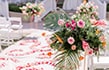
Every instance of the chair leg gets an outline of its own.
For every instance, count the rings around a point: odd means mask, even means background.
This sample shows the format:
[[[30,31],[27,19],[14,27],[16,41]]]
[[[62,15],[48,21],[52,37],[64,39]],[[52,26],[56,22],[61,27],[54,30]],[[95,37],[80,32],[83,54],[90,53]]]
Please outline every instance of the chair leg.
[[[0,43],[0,53],[2,50],[1,44]]]

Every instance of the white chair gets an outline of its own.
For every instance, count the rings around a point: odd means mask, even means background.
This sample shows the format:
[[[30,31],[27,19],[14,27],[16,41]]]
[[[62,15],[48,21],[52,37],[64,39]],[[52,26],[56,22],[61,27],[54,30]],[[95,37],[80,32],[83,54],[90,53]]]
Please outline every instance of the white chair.
[[[109,68],[109,56],[100,56],[99,59],[95,56],[91,56],[93,57],[90,57],[91,61],[91,65],[89,66],[89,70],[101,69],[105,69],[104,70],[108,68]]]
[[[64,0],[63,7],[64,10],[77,10],[77,8],[82,2],[82,0]]]
[[[35,20],[36,21],[40,20],[44,17],[51,11],[56,10],[56,0],[45,0],[41,2],[43,4],[45,11],[39,16],[41,17],[37,17],[36,15]]]
[[[8,18],[9,16],[9,9],[8,0],[0,0],[0,15],[5,17]]]
[[[4,17],[0,17],[0,28],[7,28],[11,25],[10,21],[9,21]]]
[[[98,7],[98,15],[100,19],[106,19],[106,6],[107,8],[106,3],[105,1],[101,2],[100,0],[88,0],[95,3],[95,5],[99,6]]]
[[[11,24],[10,28],[14,30],[14,35],[12,36],[16,39],[18,39],[22,38],[23,34],[23,32],[22,27],[23,29],[22,21],[20,17],[9,17],[9,22],[10,20]]]
[[[14,43],[14,40],[12,36],[14,36],[10,33],[14,30],[11,29],[4,28],[0,29],[0,45],[7,46],[8,46]]]
[[[2,51],[1,42],[0,40],[0,53]]]

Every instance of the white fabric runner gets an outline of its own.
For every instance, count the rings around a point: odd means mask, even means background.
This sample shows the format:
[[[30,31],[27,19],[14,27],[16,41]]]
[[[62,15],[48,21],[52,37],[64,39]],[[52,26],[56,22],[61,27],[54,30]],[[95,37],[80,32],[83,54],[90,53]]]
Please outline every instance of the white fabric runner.
[[[8,70],[6,69],[11,70],[54,70],[55,62],[54,64],[53,58],[56,54],[56,52],[52,49],[51,49],[47,43],[47,37],[42,36],[42,33],[45,32],[47,33],[45,34],[50,34],[50,32],[41,30],[36,30],[36,32],[34,33],[32,33],[29,35],[24,39],[20,41],[19,41],[13,45],[7,48],[3,51],[2,52],[0,55],[0,70]],[[82,64],[82,68],[81,67],[80,65],[80,67],[81,69],[78,69],[81,70],[84,67],[83,66]],[[36,38],[38,39],[35,39]]]

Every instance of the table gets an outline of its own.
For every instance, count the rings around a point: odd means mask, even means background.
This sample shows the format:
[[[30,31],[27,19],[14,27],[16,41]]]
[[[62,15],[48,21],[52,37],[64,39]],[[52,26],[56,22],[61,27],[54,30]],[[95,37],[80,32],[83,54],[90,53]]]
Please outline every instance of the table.
[[[56,51],[55,51],[49,47],[49,43],[48,45],[47,40],[49,36],[49,34],[50,34],[52,33],[44,30],[36,30],[36,32],[34,32],[24,38],[24,39],[19,41],[13,45],[10,46],[3,51],[1,52],[0,57],[0,70],[8,70],[6,69],[11,70],[54,70],[55,64],[54,60],[53,59],[56,55]],[[42,36],[42,33],[46,33],[48,35],[46,36]],[[81,70],[83,67],[83,65],[81,65],[79,70]]]

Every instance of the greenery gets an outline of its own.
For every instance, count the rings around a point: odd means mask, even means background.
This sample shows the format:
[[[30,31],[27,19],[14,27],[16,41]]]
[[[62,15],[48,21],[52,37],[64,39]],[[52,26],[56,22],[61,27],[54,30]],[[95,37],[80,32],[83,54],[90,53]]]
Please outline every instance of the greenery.
[[[17,12],[21,12],[22,11],[18,8],[22,6],[18,6],[17,4],[9,4],[9,11]]]
[[[44,18],[44,22],[48,24],[44,24],[45,29],[51,30],[55,30],[54,31],[59,29],[58,20],[61,19],[67,19],[65,20],[70,19],[68,15],[60,8],[59,7],[57,11],[54,11],[50,13]]]
[[[56,65],[55,70],[76,70],[76,69],[79,65],[80,61],[87,55],[92,55],[93,53],[95,54],[99,53],[99,49],[105,49],[103,48],[107,45],[106,44],[102,30],[98,27],[100,27],[106,24],[101,20],[98,19],[98,16],[96,11],[97,9],[97,7],[93,5],[93,4],[89,2],[90,3],[82,4],[80,6],[74,15],[70,18],[69,18],[65,12],[61,11],[61,13],[59,12],[52,13],[45,18],[46,22],[44,26],[48,29],[51,30],[53,29],[54,31],[55,32],[51,35],[50,40],[51,41],[50,46],[52,48],[55,50],[59,51],[59,52],[55,58],[56,62]],[[86,54],[81,54],[83,52]]]

